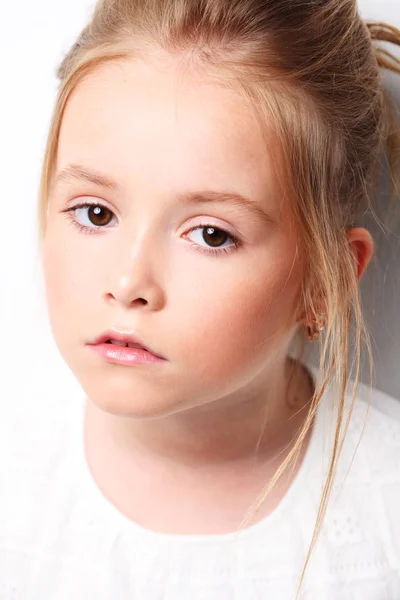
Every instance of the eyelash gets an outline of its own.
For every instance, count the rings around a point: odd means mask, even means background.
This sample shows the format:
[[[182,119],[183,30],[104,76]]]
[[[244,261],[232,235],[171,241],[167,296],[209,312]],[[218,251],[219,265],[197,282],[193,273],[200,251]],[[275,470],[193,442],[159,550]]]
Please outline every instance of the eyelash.
[[[200,229],[211,227],[226,234],[233,241],[232,245],[227,248],[217,248],[215,249],[202,247],[192,242],[190,244],[195,250],[209,255],[215,255],[223,253],[229,253],[238,249],[242,244],[240,240],[222,228],[207,223],[205,224],[200,224],[188,231],[191,232]],[[76,220],[72,212],[80,208],[98,207],[107,210],[111,213],[107,207],[99,203],[80,203],[60,212],[65,213],[70,222],[80,231],[85,234],[95,234],[100,229],[105,229],[106,227],[95,226],[91,228],[83,225]]]

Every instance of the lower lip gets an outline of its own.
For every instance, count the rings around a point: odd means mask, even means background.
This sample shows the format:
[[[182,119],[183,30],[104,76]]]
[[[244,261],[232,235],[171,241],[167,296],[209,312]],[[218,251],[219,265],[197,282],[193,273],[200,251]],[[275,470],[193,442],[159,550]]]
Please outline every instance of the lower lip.
[[[103,343],[88,346],[100,356],[109,362],[129,366],[140,364],[152,364],[165,362],[165,359],[159,357],[143,349],[120,346],[115,344]]]

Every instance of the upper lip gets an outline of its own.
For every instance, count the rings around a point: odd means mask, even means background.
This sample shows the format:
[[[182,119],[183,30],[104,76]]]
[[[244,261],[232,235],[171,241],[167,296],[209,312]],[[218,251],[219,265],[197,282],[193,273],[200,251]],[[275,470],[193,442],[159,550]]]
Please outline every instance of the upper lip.
[[[129,343],[138,345],[158,357],[164,358],[156,352],[149,346],[139,337],[135,334],[124,332],[114,328],[107,330],[97,337],[94,340],[93,344],[100,344],[108,341],[109,340],[114,340],[126,343],[127,344]]]

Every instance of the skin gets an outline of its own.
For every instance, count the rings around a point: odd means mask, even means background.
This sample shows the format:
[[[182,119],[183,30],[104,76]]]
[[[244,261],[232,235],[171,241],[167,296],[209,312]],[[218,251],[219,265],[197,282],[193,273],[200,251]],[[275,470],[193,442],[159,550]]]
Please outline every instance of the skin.
[[[213,533],[234,530],[253,498],[287,455],[286,447],[307,415],[306,405],[313,391],[305,370],[297,364],[293,383],[288,387],[289,368],[288,347],[297,328],[310,322],[310,315],[297,313],[297,305],[303,273],[293,221],[254,116],[234,93],[197,78],[182,80],[173,64],[132,63],[103,65],[78,85],[67,105],[61,128],[56,173],[75,163],[95,170],[118,182],[118,191],[85,181],[64,181],[52,189],[43,252],[43,261],[49,318],[56,344],[87,394],[84,432],[87,461],[97,486],[120,510],[143,525],[165,532]],[[129,367],[108,363],[94,354],[86,344],[112,326],[136,334],[166,361],[158,365]],[[269,219],[264,221],[232,203],[183,203],[181,195],[202,190],[238,192],[263,209]],[[210,238],[203,238],[205,229],[194,231],[200,224],[217,227],[237,237],[242,245],[233,252],[208,255],[198,250],[210,246]],[[90,236],[80,231],[68,219],[68,214],[89,228],[95,227],[86,208],[65,214],[65,208],[88,200],[106,206],[106,227]],[[373,252],[373,240],[366,229],[356,228],[348,231],[360,279]],[[261,516],[271,511],[286,491],[292,479],[277,486]],[[220,246],[232,247],[232,239],[224,237]],[[178,502],[184,493],[187,515]],[[189,513],[196,509],[196,524]]]

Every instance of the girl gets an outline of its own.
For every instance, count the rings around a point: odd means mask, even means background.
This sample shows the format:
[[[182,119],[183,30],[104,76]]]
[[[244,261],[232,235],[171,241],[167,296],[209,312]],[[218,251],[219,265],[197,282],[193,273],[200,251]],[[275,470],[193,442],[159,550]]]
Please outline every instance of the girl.
[[[52,332],[59,351],[85,392],[84,402],[59,402],[56,398],[37,415],[26,411],[3,438],[8,457],[2,466],[1,599],[242,600],[258,599],[393,600],[400,598],[400,413],[396,400],[358,384],[362,349],[372,352],[362,312],[358,285],[374,251],[372,236],[356,220],[371,203],[380,151],[387,143],[395,188],[400,139],[383,90],[379,66],[400,72],[400,62],[374,42],[381,39],[400,45],[400,31],[385,24],[364,24],[353,0],[99,0],[91,20],[58,69],[60,85],[44,159],[39,213],[46,295]],[[303,358],[307,342],[321,336],[320,368],[308,366]]]

